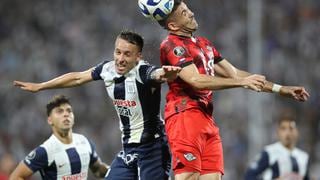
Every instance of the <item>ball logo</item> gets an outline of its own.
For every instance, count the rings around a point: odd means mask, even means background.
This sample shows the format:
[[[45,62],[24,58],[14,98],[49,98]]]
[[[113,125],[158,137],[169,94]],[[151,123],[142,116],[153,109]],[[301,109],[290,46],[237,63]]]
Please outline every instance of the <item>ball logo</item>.
[[[183,47],[179,46],[177,47],[175,47],[173,51],[175,56],[180,57],[185,53],[185,49]]]

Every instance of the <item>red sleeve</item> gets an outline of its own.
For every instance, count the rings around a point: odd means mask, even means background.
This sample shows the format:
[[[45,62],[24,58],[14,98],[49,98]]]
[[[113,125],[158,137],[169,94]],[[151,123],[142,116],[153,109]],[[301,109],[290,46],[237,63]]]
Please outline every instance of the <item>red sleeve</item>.
[[[160,57],[162,65],[172,65],[177,66],[184,67],[192,63],[193,63],[193,58],[189,52],[187,47],[182,43],[184,42],[178,41],[166,40],[161,44],[160,49]]]

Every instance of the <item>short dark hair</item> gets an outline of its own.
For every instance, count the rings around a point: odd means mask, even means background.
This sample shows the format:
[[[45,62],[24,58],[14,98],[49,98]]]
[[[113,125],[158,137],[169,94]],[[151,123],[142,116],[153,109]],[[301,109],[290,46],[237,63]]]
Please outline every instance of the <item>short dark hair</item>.
[[[278,121],[278,126],[279,126],[284,122],[291,122],[296,123],[296,122],[295,118],[291,115],[283,115],[285,116],[281,116]]]
[[[62,95],[56,95],[47,103],[46,107],[47,111],[47,116],[50,116],[51,113],[54,108],[58,107],[63,104],[67,104],[71,105],[70,101],[69,100],[66,96]]]
[[[138,46],[139,50],[139,52],[143,52],[142,51],[144,45],[144,41],[142,36],[137,33],[127,30],[122,31],[120,34],[119,34],[117,38],[120,38],[127,41],[128,42],[137,46]]]
[[[174,5],[172,11],[162,20],[158,21],[158,22],[163,28],[168,29],[167,22],[168,24],[168,20],[171,14],[173,14],[173,12],[175,12],[177,8],[183,1],[184,0],[174,0]]]

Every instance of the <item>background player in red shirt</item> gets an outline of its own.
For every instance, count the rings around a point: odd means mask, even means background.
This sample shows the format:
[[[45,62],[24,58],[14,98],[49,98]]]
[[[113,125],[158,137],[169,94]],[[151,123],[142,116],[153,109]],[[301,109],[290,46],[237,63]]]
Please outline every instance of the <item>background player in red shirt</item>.
[[[219,129],[216,125],[212,116],[213,106],[211,102],[212,94],[212,90],[215,90],[240,87],[250,89],[256,91],[273,92],[301,101],[306,101],[309,96],[308,92],[303,87],[291,86],[282,86],[265,80],[265,76],[250,73],[238,69],[224,59],[209,41],[205,38],[193,36],[193,32],[197,31],[198,25],[193,13],[182,0],[175,0],[174,8],[167,18],[158,22],[170,33],[161,45],[161,63],[164,65],[173,65],[183,67],[178,78],[169,84],[169,89],[165,111],[166,129],[172,154],[173,162],[172,166],[177,180],[184,179],[221,179],[221,175],[224,173],[223,164],[223,156],[221,140],[219,133]],[[216,78],[215,74],[221,76]]]

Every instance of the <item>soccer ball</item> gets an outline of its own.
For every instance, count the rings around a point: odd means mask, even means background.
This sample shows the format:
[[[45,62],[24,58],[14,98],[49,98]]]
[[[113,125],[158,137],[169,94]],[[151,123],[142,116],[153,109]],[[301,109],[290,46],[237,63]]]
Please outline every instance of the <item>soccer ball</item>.
[[[139,9],[144,16],[153,20],[159,21],[164,19],[167,15],[171,13],[174,4],[174,0],[138,0]]]

